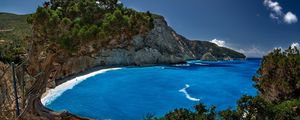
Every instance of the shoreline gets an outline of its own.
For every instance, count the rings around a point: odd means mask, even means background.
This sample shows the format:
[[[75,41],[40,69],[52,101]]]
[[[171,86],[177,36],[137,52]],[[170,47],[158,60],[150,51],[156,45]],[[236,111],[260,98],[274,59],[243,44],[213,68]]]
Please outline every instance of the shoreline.
[[[41,99],[41,100],[45,99],[45,97],[49,94],[51,90],[53,90],[59,86],[69,81],[71,81],[79,77],[85,76],[96,72],[99,71],[103,70],[107,70],[117,68],[125,68],[142,67],[147,67],[160,66],[164,66],[178,64],[182,64],[180,63],[176,63],[172,64],[159,64],[139,65],[141,66],[135,65],[119,65],[103,66],[95,66],[84,70],[84,71],[77,73],[72,74],[68,76],[59,78],[57,79],[55,79],[55,87],[53,88],[46,88],[46,91],[42,94]],[[184,63],[186,63],[185,61]]]
[[[41,100],[45,99],[45,97],[49,94],[51,90],[53,90],[59,86],[65,83],[73,80],[79,77],[82,77],[87,75],[92,74],[98,71],[104,71],[112,69],[121,68],[125,68],[142,67],[146,67],[163,66],[167,66],[179,64],[188,64],[188,61],[192,61],[193,60],[189,60],[185,62],[173,63],[169,64],[165,63],[166,64],[157,64],[139,65],[120,65],[102,66],[97,66],[85,69],[84,71],[77,73],[72,74],[68,76],[55,79],[55,87],[53,88],[46,88],[46,90],[42,95]],[[222,60],[225,61],[229,61],[227,60]],[[246,60],[248,59],[244,59],[242,60]],[[237,60],[236,58],[235,60]]]
[[[188,60],[184,62],[172,63],[153,64],[143,65],[119,65],[103,66],[96,66],[89,68],[88,68],[81,72],[72,74],[68,76],[60,78],[55,79],[55,86],[59,86],[59,85],[64,83],[79,76],[81,76],[97,71],[104,69],[115,68],[120,68],[124,67],[128,68],[137,67],[145,67],[162,66],[166,66],[180,64],[187,64],[188,62],[189,61],[195,61],[191,59],[191,60]],[[237,59],[233,59],[236,60],[242,60],[253,59],[251,58],[241,58]],[[223,61],[230,61],[228,60],[220,60]]]
[[[185,62],[176,63],[168,64],[162,64],[134,65],[118,65],[112,66],[114,65],[108,66],[97,66],[86,69],[85,70],[78,73],[71,74],[68,76],[55,79],[55,87],[53,88],[46,88],[46,90],[42,95],[40,99],[41,102],[43,106],[47,107],[49,105],[65,92],[72,89],[79,84],[87,79],[96,75],[105,73],[110,71],[119,70],[125,68],[143,68],[159,66],[171,66],[179,64],[189,64],[189,62],[187,61]],[[195,98],[189,95],[186,90],[189,86],[190,85],[186,85],[186,87],[182,89],[179,90],[179,92],[183,93],[187,99],[192,101],[197,102],[201,100],[201,98]],[[224,61],[229,61],[227,60],[221,60]],[[248,59],[243,59],[246,60]]]
[[[118,67],[120,68],[113,67],[115,68],[110,68],[98,70],[90,73],[78,76],[75,76],[69,79],[63,79],[67,82],[62,83],[59,85],[53,88],[47,88],[46,92],[44,92],[41,98],[41,101],[44,106],[48,105],[49,104],[60,96],[66,91],[72,89],[77,85],[91,77],[95,76],[99,74],[105,73],[109,71],[112,71],[122,69],[122,68]]]

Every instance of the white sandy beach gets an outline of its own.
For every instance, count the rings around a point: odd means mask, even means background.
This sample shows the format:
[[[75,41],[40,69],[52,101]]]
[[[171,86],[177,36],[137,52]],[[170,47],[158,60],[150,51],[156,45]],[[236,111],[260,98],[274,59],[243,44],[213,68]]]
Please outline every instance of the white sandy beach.
[[[69,80],[66,82],[59,85],[52,89],[47,89],[45,93],[42,96],[41,101],[43,105],[47,105],[49,104],[66,91],[72,89],[72,88],[85,80],[90,77],[100,74],[110,71],[114,70],[118,70],[122,68],[109,68],[107,69],[103,69],[90,73],[89,73],[85,75],[79,76]]]

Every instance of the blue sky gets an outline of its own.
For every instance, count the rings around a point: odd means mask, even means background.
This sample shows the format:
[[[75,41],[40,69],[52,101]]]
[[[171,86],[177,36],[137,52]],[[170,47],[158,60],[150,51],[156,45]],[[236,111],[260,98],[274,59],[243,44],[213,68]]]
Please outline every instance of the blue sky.
[[[163,15],[166,19],[171,27],[180,34],[192,40],[202,40],[211,41],[213,40],[221,45],[235,49],[240,51],[251,57],[261,56],[276,47],[286,48],[293,43],[300,43],[300,0],[121,0],[125,6],[141,11],[150,11],[157,14]],[[21,14],[31,13],[35,11],[36,7],[41,4],[44,0],[0,0],[0,12],[9,12]]]

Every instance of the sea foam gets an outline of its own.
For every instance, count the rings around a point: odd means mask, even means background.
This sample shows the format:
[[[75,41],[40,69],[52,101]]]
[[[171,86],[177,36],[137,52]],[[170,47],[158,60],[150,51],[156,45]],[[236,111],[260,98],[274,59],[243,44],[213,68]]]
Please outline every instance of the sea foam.
[[[186,90],[186,89],[190,87],[190,85],[186,84],[184,88],[179,90],[179,92],[181,92],[185,94],[186,98],[192,101],[193,101],[197,102],[201,100],[197,98],[195,98],[190,96]]]
[[[195,63],[193,64],[204,66],[208,66],[210,64],[199,63]]]
[[[104,69],[90,73],[85,75],[79,76],[70,80],[69,80],[66,82],[58,86],[57,85],[54,89],[50,89],[44,94],[46,94],[41,100],[42,104],[44,105],[48,105],[60,96],[66,91],[72,89],[72,88],[88,78],[92,77],[99,74],[114,70],[118,70],[122,68],[110,68],[108,69]]]

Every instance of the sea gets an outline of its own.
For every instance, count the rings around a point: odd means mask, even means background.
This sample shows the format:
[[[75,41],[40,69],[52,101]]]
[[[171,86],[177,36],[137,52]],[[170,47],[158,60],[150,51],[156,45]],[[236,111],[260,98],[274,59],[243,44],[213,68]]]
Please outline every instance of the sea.
[[[192,110],[195,105],[201,102],[205,104],[208,108],[213,105],[217,107],[217,111],[228,109],[236,109],[236,103],[242,95],[256,96],[258,91],[255,88],[252,78],[256,73],[260,65],[261,59],[248,59],[246,60],[222,61],[200,61],[202,60],[189,61],[185,64],[164,65],[148,67],[127,67],[104,69],[100,70],[81,76],[72,79],[50,90],[44,98],[42,98],[42,103],[47,107],[56,111],[67,111],[80,116],[92,118],[99,120],[105,119],[110,120],[140,120],[149,115],[154,115],[159,117],[164,115],[176,108],[184,108]]]

